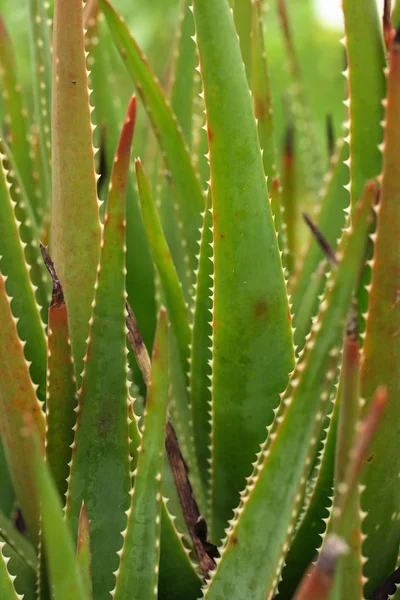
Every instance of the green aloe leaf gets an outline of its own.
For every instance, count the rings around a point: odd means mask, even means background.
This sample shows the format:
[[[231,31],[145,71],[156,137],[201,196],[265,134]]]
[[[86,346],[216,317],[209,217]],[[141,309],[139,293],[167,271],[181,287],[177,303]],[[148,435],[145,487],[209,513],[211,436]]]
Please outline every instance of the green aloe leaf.
[[[2,600],[19,600],[19,596],[18,596],[14,587],[12,579],[9,574],[7,568],[7,562],[8,562],[3,553],[3,549],[5,545],[3,541],[0,545],[0,592]]]
[[[314,195],[318,193],[321,187],[325,170],[325,166],[322,158],[324,154],[320,139],[316,131],[315,122],[304,85],[304,80],[293,34],[296,25],[292,20],[291,6],[288,11],[288,0],[277,0],[277,5],[281,28],[286,49],[288,62],[292,78],[292,85],[289,91],[289,105],[290,113],[299,141],[298,145],[302,150],[299,154],[299,164],[305,192]],[[305,8],[308,12],[311,24],[315,27],[314,16],[310,2]]]
[[[10,191],[10,185],[7,179],[7,173],[4,167],[2,158],[0,168],[0,267],[3,274],[7,279],[6,284],[7,293],[11,298],[11,308],[14,316],[19,319],[17,326],[19,337],[25,342],[24,353],[27,359],[31,361],[30,372],[34,383],[39,386],[38,395],[40,399],[44,399],[46,372],[46,342],[44,328],[36,300],[33,286],[30,279],[29,268],[25,258],[19,223],[16,216]]]
[[[35,544],[38,540],[39,524],[39,509],[33,477],[29,463],[29,453],[21,433],[25,414],[30,415],[37,427],[44,450],[44,433],[45,427],[44,416],[37,398],[29,373],[28,364],[24,356],[23,345],[18,336],[15,318],[12,313],[10,299],[7,294],[4,275],[0,273],[0,313],[2,317],[2,325],[0,329],[0,378],[2,382],[0,389],[0,399],[2,416],[2,428],[1,432],[3,445],[17,497],[27,524],[30,538]]]
[[[399,0],[396,0],[393,8],[392,15],[392,22],[393,26],[397,31],[397,29],[400,25],[400,4]]]
[[[83,29],[82,11],[83,7],[81,0],[73,0],[66,2],[55,2],[53,37],[52,140],[52,215],[50,249],[53,260],[64,291],[68,312],[69,326],[76,376],[79,384],[82,369],[91,312],[91,305],[99,255],[100,235],[93,147]]]
[[[161,309],[152,356],[151,381],[147,389],[147,395],[141,442],[135,473],[134,487],[128,517],[127,529],[124,536],[124,545],[120,557],[120,567],[118,572],[114,596],[115,600],[124,600],[129,597],[133,600],[156,600],[158,595],[158,578],[160,551],[161,513],[162,500],[161,488],[164,452],[165,428],[167,416],[168,394],[168,325],[166,311]]]
[[[211,403],[210,381],[211,373],[210,361],[212,356],[211,351],[212,327],[212,298],[213,280],[212,221],[211,194],[209,192],[204,215],[200,244],[199,263],[195,288],[193,312],[193,324],[191,334],[190,372],[189,376],[190,396],[192,415],[194,442],[201,476],[204,488],[209,489],[209,462],[211,454],[210,448],[211,442],[211,428],[209,411]]]
[[[350,161],[350,188],[351,202],[352,208],[360,197],[367,180],[378,176],[381,171],[382,160],[378,146],[382,141],[382,126],[383,112],[382,101],[385,95],[385,79],[384,75],[385,59],[381,22],[375,0],[342,0],[345,28],[345,45],[347,53],[348,69],[345,74],[349,85],[349,118],[348,125],[349,129]]]
[[[53,598],[57,600],[69,600],[73,598],[77,600],[88,600],[83,585],[75,558],[72,540],[66,522],[63,517],[63,512],[57,490],[54,485],[48,468],[41,455],[37,434],[32,424],[28,420],[24,433],[29,448],[32,471],[35,478],[37,493],[40,499],[41,511],[41,522],[43,530],[46,558],[49,571]]]
[[[118,568],[118,552],[122,542],[121,534],[126,522],[125,512],[130,489],[129,466],[128,411],[129,396],[126,372],[127,362],[125,321],[126,317],[125,267],[126,189],[131,146],[136,110],[136,102],[134,97],[130,102],[115,158],[102,239],[90,330],[81,387],[78,394],[78,408],[76,429],[67,499],[67,519],[71,526],[75,539],[78,526],[78,520],[82,502],[84,502],[91,525],[93,582],[93,595],[100,600],[108,598],[114,584],[113,572]]]
[[[160,279],[171,325],[170,338],[170,375],[173,392],[170,407],[174,422],[179,430],[181,447],[183,453],[190,467],[192,484],[195,490],[198,503],[202,508],[205,504],[203,497],[204,493],[200,481],[200,477],[194,449],[191,442],[193,429],[190,420],[190,399],[187,391],[188,379],[190,334],[189,313],[183,294],[182,288],[164,235],[152,195],[149,183],[140,161],[136,160],[136,169],[140,200],[142,208],[142,213],[149,244]]]
[[[327,266],[321,266],[325,257],[320,246],[312,236],[302,264],[301,271],[295,284],[293,296],[293,312],[294,316],[293,323],[295,329],[294,338],[298,351],[303,348],[306,336],[311,328],[312,319],[317,312],[319,303],[319,296],[323,291]],[[344,187],[348,181],[348,168],[345,162],[349,154],[349,149],[346,143],[340,141],[337,146],[336,152],[332,160],[331,168],[328,176],[325,188],[322,193],[320,209],[316,221],[317,226],[334,251],[336,249],[338,241],[345,223],[346,210],[349,205],[349,191]],[[315,279],[315,286],[309,283]],[[320,268],[323,273],[318,273]]]
[[[27,565],[24,559],[8,544],[6,544],[3,549],[3,555],[7,561],[7,569],[10,575],[15,578],[13,582],[16,592],[22,596],[24,600],[37,600],[36,593],[36,574],[37,558],[34,565]],[[33,547],[31,547],[33,554],[34,552]]]
[[[246,72],[247,78],[250,86],[252,81],[252,69],[253,65],[252,58],[252,41],[251,37],[252,33],[252,19],[253,13],[252,0],[235,0],[233,4],[233,13],[235,26],[239,37],[241,53]]]
[[[182,289],[162,228],[152,195],[151,189],[140,160],[136,160],[136,172],[143,218],[151,252],[161,280],[170,320],[177,339],[178,349],[182,367],[186,372],[189,350],[190,334],[188,310],[184,298]]]
[[[274,139],[274,127],[270,83],[264,39],[263,16],[263,10],[261,0],[250,2],[246,0],[252,6],[251,25],[251,86],[253,97],[254,109],[254,113],[258,123],[258,128],[260,143],[263,153],[263,160],[264,170],[268,180],[268,187],[271,193],[272,187],[272,183],[277,174],[276,159],[276,151]]]
[[[76,420],[76,415],[75,411],[77,404],[76,383],[69,339],[68,314],[61,286],[55,273],[53,265],[49,263],[53,278],[53,295],[51,304],[48,311],[48,345],[46,407],[46,456],[50,471],[61,500],[64,506],[67,487],[67,479],[69,475],[69,465],[72,454],[71,445],[74,438],[73,430]]]
[[[120,129],[124,118],[124,102],[120,94],[116,94],[116,89],[129,91],[131,87],[129,76],[125,71],[113,43],[109,29],[103,19],[97,19],[89,28],[87,34],[91,69],[90,84],[93,91],[91,98],[96,109],[94,114],[98,125],[97,132],[101,132],[100,145],[104,160],[99,187],[100,200],[106,200],[109,181]],[[140,323],[141,332],[146,345],[150,349],[153,342],[156,320],[156,311],[154,277],[152,261],[143,224],[135,181],[134,166],[130,166],[127,190],[127,219],[126,242],[127,246],[126,261],[126,288],[129,303]],[[134,382],[140,384],[140,371],[133,365]],[[109,73],[109,85],[104,85],[104,73]],[[118,64],[123,73],[116,72],[115,60]]]
[[[195,83],[197,52],[192,37],[194,33],[194,19],[190,8],[191,0],[182,0],[181,5],[176,54],[172,68],[171,80],[169,84],[171,107],[176,117],[187,145],[191,150],[193,138],[192,123],[195,107],[194,96],[196,89]],[[162,186],[161,190],[157,195],[156,203],[167,242],[171,252],[183,290],[186,301],[190,301],[190,291],[194,281],[194,272],[190,269],[188,253],[184,243],[184,225],[176,199],[168,182],[164,164],[162,164],[159,175],[160,182]]]
[[[306,499],[304,510],[292,539],[289,550],[285,558],[285,565],[282,570],[282,579],[279,585],[279,600],[292,600],[295,591],[308,567],[315,558],[316,552],[320,547],[325,534],[331,510],[337,428],[340,400],[340,395],[338,395],[331,418],[318,470],[311,494]]]
[[[7,180],[10,185],[10,196],[13,202],[14,213],[18,224],[21,241],[23,242],[25,259],[29,267],[29,273],[30,279],[34,287],[36,300],[41,308],[41,316],[43,321],[47,323],[47,308],[50,297],[50,281],[40,253],[39,244],[40,233],[39,228],[23,183],[12,152],[5,140],[0,139],[0,154],[4,156],[3,162],[6,173]]]
[[[16,63],[13,46],[2,19],[0,19],[0,57],[2,84],[2,92],[6,107],[7,141],[12,149],[15,158],[15,162],[19,171],[26,190],[37,219],[38,217],[38,207],[35,202],[32,161],[31,162],[29,139],[29,129],[26,109],[22,95],[21,85],[18,81]]]
[[[179,208],[183,224],[183,231],[189,257],[189,263],[192,269],[196,268],[196,259],[198,232],[201,222],[200,214],[204,207],[204,199],[199,178],[193,166],[190,154],[175,116],[146,60],[136,42],[129,32],[125,24],[111,6],[107,0],[101,0],[101,5],[109,25],[117,47],[126,66],[138,90],[158,139],[170,171],[174,191]]]
[[[32,58],[34,95],[35,118],[38,125],[40,169],[42,175],[40,192],[41,198],[40,210],[46,212],[50,204],[51,198],[51,100],[51,46],[50,41],[51,35],[44,0],[29,0],[29,26],[31,53]]]
[[[344,236],[340,252],[341,258],[338,269],[332,274],[320,315],[313,327],[312,336],[306,350],[301,356],[282,400],[282,407],[255,464],[254,470],[242,495],[222,550],[222,556],[213,577],[207,586],[204,597],[208,600],[216,600],[228,595],[232,600],[250,596],[255,600],[261,600],[271,597],[277,584],[304,491],[308,473],[329,395],[320,384],[334,379],[339,357],[339,348],[353,292],[363,261],[372,212],[371,206],[376,194],[376,185],[372,182],[367,188],[359,208],[354,228],[349,235]]]
[[[210,152],[214,247],[214,292],[212,390],[212,483],[211,496],[212,512],[211,535],[218,542],[249,474],[249,468],[278,402],[278,393],[284,390],[293,362],[292,334],[289,309],[279,251],[271,213],[253,109],[233,20],[228,4],[225,0],[198,0],[193,3],[207,114],[207,126]]]
[[[377,212],[377,234],[372,269],[372,274],[361,377],[361,395],[366,401],[366,411],[370,404],[378,385],[386,385],[388,392],[388,401],[384,417],[371,449],[372,458],[365,467],[362,482],[366,487],[361,499],[362,509],[368,512],[362,528],[367,537],[362,550],[368,560],[364,568],[364,573],[369,580],[365,590],[366,595],[372,593],[393,570],[396,564],[400,535],[398,474],[400,470],[400,462],[396,449],[398,433],[397,425],[399,416],[397,402],[400,391],[400,383],[398,375],[400,368],[400,304],[399,300],[400,278],[399,262],[400,248],[398,242],[400,230],[400,178],[397,159],[400,147],[400,41],[397,35],[391,50],[383,160],[382,190]]]

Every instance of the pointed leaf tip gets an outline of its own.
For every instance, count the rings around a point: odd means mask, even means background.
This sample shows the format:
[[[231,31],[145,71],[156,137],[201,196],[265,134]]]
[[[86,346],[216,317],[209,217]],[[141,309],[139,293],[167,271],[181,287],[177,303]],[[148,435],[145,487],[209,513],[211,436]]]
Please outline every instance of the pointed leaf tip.
[[[127,167],[127,163],[129,160],[136,118],[136,113],[137,105],[135,96],[132,96],[129,102],[125,120],[122,129],[115,157],[115,163],[120,163],[120,171],[126,171]]]

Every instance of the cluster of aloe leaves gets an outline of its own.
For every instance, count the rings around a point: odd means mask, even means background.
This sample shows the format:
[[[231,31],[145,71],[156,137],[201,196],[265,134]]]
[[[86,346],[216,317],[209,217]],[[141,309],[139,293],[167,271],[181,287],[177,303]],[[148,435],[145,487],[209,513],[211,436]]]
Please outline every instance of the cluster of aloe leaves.
[[[293,128],[307,143],[300,159],[319,207],[303,252],[297,236],[301,198],[295,196],[291,135],[282,169],[276,150],[264,26],[268,23],[263,0],[183,0],[170,84],[163,90],[131,32],[108,0],[27,0],[31,43],[33,110],[27,110],[15,63],[15,49],[2,21],[0,28],[0,53],[3,133],[0,172],[0,600],[104,600],[111,596],[118,600],[264,600],[351,600],[395,597],[400,534],[399,374],[400,370],[400,37],[400,3],[379,15],[374,0],[343,0],[348,90],[348,119],[323,184],[319,160],[313,149],[307,102],[290,34],[290,4],[277,0],[293,75]],[[137,110],[144,108],[149,122],[134,133]],[[131,161],[132,138],[143,156]]]

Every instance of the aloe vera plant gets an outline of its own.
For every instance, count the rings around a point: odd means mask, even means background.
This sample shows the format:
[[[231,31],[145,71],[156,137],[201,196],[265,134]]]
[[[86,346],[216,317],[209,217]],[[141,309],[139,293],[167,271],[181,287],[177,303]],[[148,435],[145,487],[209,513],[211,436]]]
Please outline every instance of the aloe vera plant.
[[[0,139],[0,434],[0,592],[2,600],[107,600],[249,600],[383,600],[396,594],[400,537],[400,456],[398,449],[400,346],[400,57],[399,2],[392,12],[388,1],[382,20],[374,0],[343,0],[348,117],[323,184],[314,146],[311,116],[291,30],[291,2],[276,1],[294,85],[282,169],[278,149],[266,36],[269,24],[262,0],[183,0],[169,82],[161,84],[133,34],[109,0],[27,0],[33,78],[27,88],[16,67],[13,35],[0,20],[0,65],[4,140]],[[308,215],[308,195],[318,190],[320,199],[318,216]],[[311,175],[303,189],[296,178],[296,162]],[[309,228],[305,246],[300,226],[301,211]]]

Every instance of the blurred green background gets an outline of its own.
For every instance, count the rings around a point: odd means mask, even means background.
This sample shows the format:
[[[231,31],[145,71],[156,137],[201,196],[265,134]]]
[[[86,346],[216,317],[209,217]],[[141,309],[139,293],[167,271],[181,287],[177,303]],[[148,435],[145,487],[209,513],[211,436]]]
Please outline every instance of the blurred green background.
[[[301,70],[306,96],[315,130],[318,136],[318,147],[323,156],[323,161],[328,162],[328,152],[326,140],[326,118],[328,114],[332,116],[335,134],[339,137],[345,114],[345,110],[342,102],[345,96],[345,81],[341,73],[344,65],[344,50],[339,41],[343,34],[340,28],[327,27],[318,18],[314,0],[287,0],[291,28]],[[165,82],[175,33],[177,29],[180,0],[114,0],[114,5],[126,19],[131,29],[160,79]],[[287,112],[285,99],[290,89],[290,75],[288,61],[278,17],[277,0],[270,0],[265,15],[266,42],[273,95],[278,149],[282,147],[287,118]],[[30,63],[29,58],[29,42],[27,30],[27,2],[10,2],[10,0],[0,0],[0,11],[12,36],[17,52],[18,69],[27,95],[29,95]],[[323,0],[326,6],[338,4],[335,0]]]

